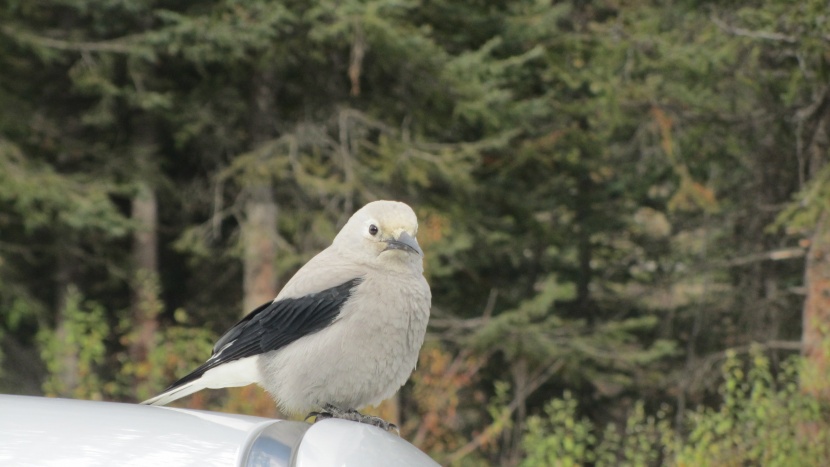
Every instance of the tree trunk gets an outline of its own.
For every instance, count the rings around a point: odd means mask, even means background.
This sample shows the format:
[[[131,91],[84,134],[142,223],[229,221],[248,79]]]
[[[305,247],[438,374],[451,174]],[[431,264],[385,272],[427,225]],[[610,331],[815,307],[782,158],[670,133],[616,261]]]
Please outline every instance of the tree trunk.
[[[134,119],[133,136],[135,151],[133,156],[137,174],[137,192],[132,200],[131,216],[136,228],[133,234],[132,251],[132,273],[130,279],[131,296],[130,313],[132,327],[127,336],[128,355],[131,363],[133,381],[132,396],[137,399],[142,399],[150,395],[151,388],[146,388],[151,370],[149,358],[154,347],[158,328],[158,316],[163,307],[161,303],[158,264],[158,201],[151,181],[156,170],[153,165],[157,154],[156,133],[151,119],[147,116],[139,116]]]
[[[815,227],[813,231],[806,262],[805,287],[807,294],[803,310],[802,331],[802,353],[806,360],[801,376],[801,389],[804,393],[811,394],[826,401],[830,399],[830,364],[830,277],[830,220],[827,209],[823,208],[817,218]],[[821,103],[816,112],[817,120],[814,127],[810,132],[809,143],[806,152],[809,156],[807,167],[807,178],[814,183],[821,183],[817,178],[825,163],[830,145],[830,111],[826,92],[822,92]]]
[[[277,291],[277,281],[274,263],[277,246],[276,228],[278,208],[273,195],[270,176],[255,185],[247,188],[248,200],[245,205],[245,221],[241,228],[244,253],[243,304],[243,314],[274,298]],[[273,70],[266,68],[256,72],[253,78],[251,134],[250,148],[255,149],[276,136],[275,110],[275,80]]]
[[[826,209],[820,216],[815,228],[807,258],[805,281],[807,296],[803,311],[802,352],[806,360],[801,382],[801,391],[826,400],[830,400],[830,341],[828,337],[830,333],[830,220]]]
[[[247,200],[244,207],[245,218],[240,228],[243,248],[243,316],[262,304],[274,299],[279,288],[274,260],[277,252],[277,224],[278,206],[274,198],[270,174],[245,188]],[[252,113],[250,127],[250,148],[254,150],[276,136],[275,80],[273,70],[266,68],[255,73],[253,77],[253,91],[251,97]],[[265,393],[253,387],[231,389],[231,400],[245,401],[255,415],[277,418],[284,418],[269,396]]]
[[[157,316],[160,310],[158,283],[157,221],[157,200],[154,192],[147,182],[140,182],[139,191],[132,201],[132,219],[137,227],[133,235],[132,253],[134,270],[131,281],[132,295],[131,312],[133,330],[129,345],[129,355],[134,364],[145,362],[154,345],[155,336],[158,326]]]
[[[244,254],[244,269],[243,286],[244,292],[243,303],[244,307],[243,314],[246,314],[260,305],[268,301],[273,300],[277,292],[276,272],[274,266],[274,260],[276,253],[276,234],[277,208],[271,193],[270,185],[261,185],[248,190],[250,198],[245,206],[246,218],[242,227],[242,238]]]
[[[55,338],[62,342],[68,342],[70,333],[66,317],[68,302],[69,291],[72,286],[72,278],[73,274],[71,261],[65,253],[61,251],[58,255],[55,279],[56,283],[56,323]],[[56,396],[72,396],[79,383],[79,357],[77,352],[67,351],[55,357],[60,360],[58,373],[59,389]]]

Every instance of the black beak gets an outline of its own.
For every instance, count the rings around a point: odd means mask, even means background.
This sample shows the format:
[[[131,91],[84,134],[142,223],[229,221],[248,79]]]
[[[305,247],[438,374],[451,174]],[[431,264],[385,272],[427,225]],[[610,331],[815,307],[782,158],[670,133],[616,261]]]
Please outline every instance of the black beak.
[[[401,232],[397,239],[392,239],[385,241],[388,245],[384,251],[388,250],[397,249],[411,252],[423,256],[423,252],[418,244],[416,239],[406,232]]]

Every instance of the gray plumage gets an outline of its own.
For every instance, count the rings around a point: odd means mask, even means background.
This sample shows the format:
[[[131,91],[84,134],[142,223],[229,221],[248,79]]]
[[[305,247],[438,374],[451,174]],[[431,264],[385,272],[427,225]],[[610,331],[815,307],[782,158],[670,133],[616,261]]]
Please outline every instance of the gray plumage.
[[[411,208],[401,202],[377,201],[368,204],[354,214],[328,247],[313,258],[293,276],[273,301],[255,310],[220,338],[210,359],[199,368],[144,404],[163,405],[202,389],[242,386],[257,383],[271,394],[285,413],[302,414],[330,405],[342,409],[357,409],[378,403],[392,396],[406,381],[415,367],[426,329],[431,303],[431,293],[423,274],[422,252],[416,241],[417,219]]]

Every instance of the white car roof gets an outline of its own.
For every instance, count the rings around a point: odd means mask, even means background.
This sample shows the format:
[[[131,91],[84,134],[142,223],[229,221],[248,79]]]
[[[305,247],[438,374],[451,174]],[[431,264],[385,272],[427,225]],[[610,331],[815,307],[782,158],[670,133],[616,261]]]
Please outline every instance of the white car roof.
[[[187,466],[191,465],[240,466],[250,465],[302,467],[376,465],[433,466],[438,465],[415,447],[398,437],[372,426],[343,420],[330,419],[313,424],[222,413],[130,404],[21,396],[0,395],[0,465],[41,466]]]

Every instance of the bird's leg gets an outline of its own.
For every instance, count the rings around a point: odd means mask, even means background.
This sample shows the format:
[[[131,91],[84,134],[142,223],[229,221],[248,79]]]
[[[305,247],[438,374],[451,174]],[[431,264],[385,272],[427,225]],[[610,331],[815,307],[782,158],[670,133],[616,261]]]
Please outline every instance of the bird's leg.
[[[379,417],[361,414],[356,409],[342,409],[330,404],[325,404],[321,412],[310,412],[306,418],[315,417],[315,422],[331,418],[335,418],[353,421],[367,424],[378,427],[392,433],[400,434],[397,426],[384,420]]]

